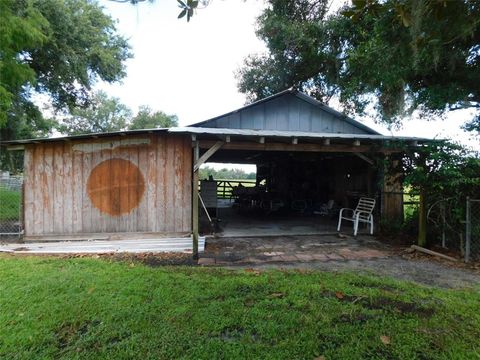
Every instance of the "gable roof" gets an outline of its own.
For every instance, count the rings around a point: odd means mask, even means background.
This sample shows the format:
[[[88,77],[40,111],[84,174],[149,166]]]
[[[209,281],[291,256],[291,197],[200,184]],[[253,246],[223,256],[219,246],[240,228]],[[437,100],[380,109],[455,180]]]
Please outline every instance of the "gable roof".
[[[247,105],[241,108],[207,120],[190,125],[191,127],[214,128],[246,129],[255,130],[300,131],[304,132],[348,134],[360,134],[381,135],[381,134],[361,123],[341,113],[311,97],[299,91],[289,89]]]

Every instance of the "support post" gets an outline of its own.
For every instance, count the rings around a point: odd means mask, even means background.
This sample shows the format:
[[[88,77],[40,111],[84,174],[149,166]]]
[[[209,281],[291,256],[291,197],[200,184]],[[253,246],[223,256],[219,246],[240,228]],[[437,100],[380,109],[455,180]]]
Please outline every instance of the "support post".
[[[427,219],[426,196],[425,191],[422,187],[420,190],[419,199],[419,222],[418,241],[418,245],[422,247],[426,246],[427,224]]]
[[[217,150],[221,148],[224,143],[223,141],[218,141],[200,157],[196,159],[194,159],[194,171],[198,171],[201,165],[205,163]]]
[[[468,196],[466,199],[466,228],[465,249],[465,263],[469,262],[470,258],[471,236],[471,204],[470,199]]]
[[[442,247],[445,248],[446,248],[446,235],[445,231],[446,219],[446,215],[445,202],[442,202],[440,207],[442,220]]]
[[[199,211],[198,213],[199,205],[199,167],[193,169],[192,184],[192,226],[193,252],[192,250],[194,260],[198,260],[199,257],[198,252],[199,228]],[[194,164],[196,164],[199,158],[199,146],[198,141],[195,141],[193,151]]]

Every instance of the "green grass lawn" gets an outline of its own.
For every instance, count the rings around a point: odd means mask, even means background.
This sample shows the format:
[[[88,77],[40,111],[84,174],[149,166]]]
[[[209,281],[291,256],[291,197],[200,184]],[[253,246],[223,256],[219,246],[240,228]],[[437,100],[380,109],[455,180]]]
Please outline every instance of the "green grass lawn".
[[[11,220],[18,220],[20,217],[20,211],[21,195],[19,191],[12,191],[0,186],[0,221]]]
[[[142,359],[312,359],[322,356],[326,359],[480,359],[480,289],[462,290],[449,290],[429,288],[410,283],[346,273],[291,271],[272,271],[264,272],[188,267],[148,267],[139,263],[117,262],[98,259],[57,259],[42,257],[17,258],[0,254],[0,358],[11,359],[83,358]]]

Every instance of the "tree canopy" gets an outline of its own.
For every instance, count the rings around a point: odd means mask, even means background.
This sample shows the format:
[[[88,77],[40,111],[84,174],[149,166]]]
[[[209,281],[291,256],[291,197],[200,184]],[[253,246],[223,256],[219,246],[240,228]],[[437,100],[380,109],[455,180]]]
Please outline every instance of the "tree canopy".
[[[131,122],[128,127],[130,130],[141,129],[166,128],[178,126],[178,117],[175,115],[168,115],[161,111],[153,111],[149,106],[140,106],[139,110],[136,116],[132,118]]]
[[[256,173],[254,172],[248,173],[241,169],[236,168],[232,169],[223,168],[218,170],[209,166],[205,166],[200,168],[199,178],[203,180],[204,179],[208,179],[210,175],[216,180],[230,179],[233,180],[256,180]]]
[[[93,97],[88,107],[78,107],[74,108],[64,117],[58,121],[57,130],[63,134],[76,135],[90,133],[108,132],[126,130],[128,124],[132,115],[131,111],[126,105],[122,104],[118,98],[108,96],[105,92],[99,91]]]
[[[63,116],[56,116],[49,121],[50,125],[62,134],[69,135],[75,135],[93,133],[143,129],[164,128],[178,126],[178,117],[175,115],[168,115],[161,111],[154,111],[149,106],[143,105],[139,107],[139,110],[135,116],[129,107],[122,103],[119,98],[113,97],[109,97],[104,91],[98,91],[93,96],[87,107],[77,107],[73,108]]]
[[[338,98],[347,112],[364,113],[368,105],[372,106],[379,120],[392,126],[401,122],[403,117],[415,110],[426,116],[443,114],[448,111],[463,108],[480,109],[480,0],[436,1],[414,0],[354,1],[333,14],[329,13],[330,0],[269,0],[267,8],[257,20],[257,35],[267,43],[268,54],[248,56],[238,74],[240,91],[247,94],[250,100],[256,100],[291,87],[304,91],[326,103],[333,97]],[[478,116],[465,128],[479,132],[480,124]]]
[[[70,109],[88,104],[92,87],[98,79],[108,82],[119,81],[125,74],[123,62],[131,56],[126,39],[116,34],[115,22],[94,0],[1,0],[0,6],[0,139],[13,139],[21,137],[34,137],[39,132],[49,129],[49,123],[43,119],[41,113],[32,99],[35,94],[46,94],[56,109]]]

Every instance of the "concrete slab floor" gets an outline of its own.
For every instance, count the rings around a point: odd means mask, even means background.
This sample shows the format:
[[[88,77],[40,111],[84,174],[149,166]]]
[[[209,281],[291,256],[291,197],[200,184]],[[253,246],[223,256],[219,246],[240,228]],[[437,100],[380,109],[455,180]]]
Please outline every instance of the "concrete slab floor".
[[[326,235],[336,234],[338,217],[299,213],[293,214],[288,214],[274,213],[270,214],[254,213],[240,213],[238,210],[228,206],[218,208],[218,226],[217,237],[235,237],[256,236],[261,237],[265,236]],[[353,223],[345,221],[342,224],[342,231],[348,234],[353,234]],[[359,230],[361,234],[368,234],[366,226],[362,225]]]

